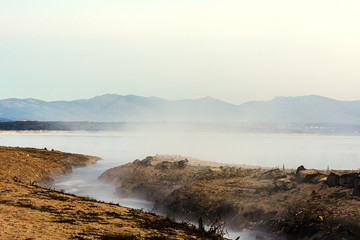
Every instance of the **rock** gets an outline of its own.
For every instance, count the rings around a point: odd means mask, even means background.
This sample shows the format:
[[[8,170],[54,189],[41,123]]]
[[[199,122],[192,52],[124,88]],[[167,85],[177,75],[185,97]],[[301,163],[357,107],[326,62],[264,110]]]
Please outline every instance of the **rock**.
[[[358,173],[350,173],[341,175],[331,172],[328,177],[326,181],[326,184],[331,187],[340,186],[348,188],[352,188],[357,187],[360,183],[360,174]]]
[[[328,176],[326,182],[326,184],[330,187],[340,186],[339,185],[340,177],[341,176],[335,173],[331,172]]]
[[[355,186],[355,187],[352,194],[355,196],[360,196],[360,185],[359,185]]]
[[[296,170],[295,181],[298,183],[304,183],[302,182],[309,183],[318,183],[321,178],[325,176],[318,171],[319,170],[311,169],[306,169],[302,166],[299,166],[301,167],[298,167],[297,172]]]
[[[321,182],[325,175],[317,171],[314,173],[306,174],[304,180],[305,183],[311,183],[315,184]],[[301,173],[304,173],[310,170],[306,170]]]
[[[280,179],[276,179],[274,183],[276,188],[278,188],[280,190],[289,190],[297,187],[297,184],[294,182],[288,179],[284,178],[278,178]]]
[[[188,164],[188,160],[186,159],[184,160],[177,161],[175,162],[163,161],[155,165],[155,169],[163,170],[176,169],[184,169],[186,168]]]
[[[325,218],[325,216],[318,215],[316,218],[316,222],[320,222],[318,223],[324,222]]]
[[[296,171],[295,180],[298,183],[311,183],[315,184],[321,182],[325,176],[325,175],[321,173],[317,170],[313,169],[307,169],[302,165],[298,167]]]
[[[140,164],[144,166],[152,166],[152,161],[155,159],[151,156],[149,156],[144,159],[145,160],[140,161]]]
[[[302,170],[306,170],[306,167],[305,169],[303,165],[302,165],[298,167],[296,171],[296,175],[300,173],[298,172],[304,171]]]
[[[354,187],[355,187],[359,185],[360,185],[360,175],[358,178],[357,176],[354,180]]]
[[[350,174],[345,174],[341,175],[339,181],[339,185],[345,187],[350,188],[354,188],[355,186],[355,180],[358,184],[360,175],[359,173],[348,173]]]
[[[189,161],[186,159],[184,160],[178,161],[177,164],[177,168],[180,169],[185,169],[187,166]]]
[[[230,173],[231,172],[231,168],[229,167],[225,167],[221,170],[225,173]]]
[[[138,159],[137,159],[133,161],[133,164],[138,165],[142,164],[140,163],[142,162]]]
[[[172,168],[172,163],[167,161],[162,161],[164,162],[161,162],[155,165],[155,169],[162,170],[168,170]]]
[[[286,173],[283,171],[279,169],[273,169],[268,171],[267,171],[263,173],[260,177],[260,179],[269,179],[284,178],[286,177]]]

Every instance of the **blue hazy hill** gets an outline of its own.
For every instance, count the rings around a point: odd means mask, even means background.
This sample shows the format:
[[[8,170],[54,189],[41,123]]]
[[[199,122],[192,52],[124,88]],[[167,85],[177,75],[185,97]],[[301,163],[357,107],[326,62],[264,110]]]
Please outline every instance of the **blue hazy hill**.
[[[197,99],[178,100],[172,101],[154,97],[144,97],[132,95],[125,95],[108,94],[88,99],[69,101],[55,101],[51,102],[34,99],[6,99],[0,100],[0,121],[19,121],[23,120],[40,121],[82,121],[105,122],[143,122],[166,121],[189,122],[262,122],[307,123],[329,123],[352,124],[360,124],[360,101],[340,101],[315,95],[295,97],[277,97],[269,101],[253,101],[238,105],[231,104],[220,100],[208,97]]]

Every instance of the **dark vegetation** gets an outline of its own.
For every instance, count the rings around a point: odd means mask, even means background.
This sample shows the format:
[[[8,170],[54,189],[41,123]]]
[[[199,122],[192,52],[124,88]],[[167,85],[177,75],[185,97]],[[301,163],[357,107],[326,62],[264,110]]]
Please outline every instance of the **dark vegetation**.
[[[179,129],[179,131],[190,131],[194,130],[199,131],[206,131],[237,132],[243,132],[284,133],[324,134],[343,134],[358,135],[360,131],[360,125],[348,124],[316,123],[263,123],[259,122],[233,123],[219,123],[197,122],[120,122],[100,122],[78,121],[74,122],[54,121],[17,121],[1,122],[0,120],[0,131],[134,131],[138,130],[151,131],[166,131]]]
[[[124,129],[127,124],[125,123],[108,123],[88,122],[82,121],[84,122],[73,122],[51,121],[15,121],[11,122],[0,122],[0,130],[9,131],[39,131],[43,130],[54,131],[107,131],[120,130]]]

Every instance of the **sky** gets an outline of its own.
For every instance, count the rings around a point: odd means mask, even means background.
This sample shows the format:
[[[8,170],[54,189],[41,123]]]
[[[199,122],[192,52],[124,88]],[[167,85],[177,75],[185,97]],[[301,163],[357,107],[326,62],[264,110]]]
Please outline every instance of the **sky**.
[[[360,1],[350,0],[245,0],[101,0],[0,0],[0,98],[36,98],[49,101],[83,99],[105,94],[155,96],[172,100],[204,97],[209,96],[236,104],[254,100],[270,100],[277,96],[319,95],[342,100],[360,100]]]

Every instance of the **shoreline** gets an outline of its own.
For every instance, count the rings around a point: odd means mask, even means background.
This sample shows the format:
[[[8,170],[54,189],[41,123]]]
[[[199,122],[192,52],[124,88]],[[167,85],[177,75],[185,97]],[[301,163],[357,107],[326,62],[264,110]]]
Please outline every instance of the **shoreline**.
[[[228,165],[214,166],[199,165],[191,159],[168,155],[155,155],[110,169],[98,178],[103,181],[115,184],[117,193],[121,196],[130,196],[145,199],[154,202],[156,210],[163,212],[168,215],[194,221],[201,217],[205,221],[211,223],[219,217],[228,223],[228,227],[236,231],[263,230],[279,236],[285,236],[289,239],[311,239],[315,235],[322,239],[338,239],[345,236],[345,239],[360,239],[360,233],[360,171],[342,170],[334,172],[299,167],[296,171],[287,169],[283,170],[276,168],[271,169],[257,168],[241,168]],[[346,184],[358,180],[359,185]]]
[[[0,130],[0,134],[45,134],[49,133],[64,134],[107,134],[132,133],[142,132],[143,133],[154,133],[154,132],[166,134],[170,134],[174,132],[177,133],[189,134],[190,133],[210,133],[214,134],[218,133],[227,134],[237,134],[253,136],[262,135],[285,136],[333,136],[337,137],[341,136],[348,137],[360,137],[360,133],[326,133],[306,132],[302,133],[294,132],[262,131],[235,131],[203,130],[184,130],[186,131],[179,130],[175,130],[171,131],[165,130],[141,129],[143,130]]]
[[[1,188],[0,201],[0,239],[107,239],[157,239],[193,239],[204,236],[214,239],[224,239],[219,235],[207,231],[203,232],[198,228],[190,224],[176,222],[171,219],[158,216],[154,214],[134,209],[123,207],[117,204],[107,203],[95,200],[90,197],[79,196],[41,187],[38,183],[47,183],[55,175],[66,174],[70,172],[73,167],[79,167],[94,163],[101,158],[86,155],[66,153],[58,151],[51,151],[43,149],[12,147],[0,147],[0,184]]]

